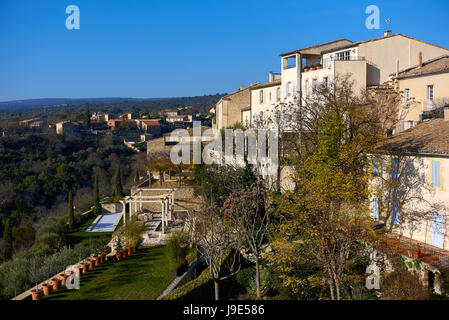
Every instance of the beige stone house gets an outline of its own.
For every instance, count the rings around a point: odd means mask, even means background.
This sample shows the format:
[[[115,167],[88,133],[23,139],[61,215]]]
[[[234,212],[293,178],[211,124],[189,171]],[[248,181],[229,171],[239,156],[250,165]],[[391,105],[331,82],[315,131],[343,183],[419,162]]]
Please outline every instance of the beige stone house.
[[[213,129],[219,131],[223,128],[229,127],[237,123],[242,123],[242,110],[247,109],[251,107],[251,89],[261,83],[254,83],[247,87],[242,86],[236,91],[221,98],[217,103],[215,108],[216,112],[216,116],[213,122]]]
[[[264,84],[257,85],[251,88],[251,107],[250,126],[256,123],[260,123],[268,120],[272,115],[274,107],[279,104],[281,100],[281,80],[279,76],[276,80],[272,73],[270,73],[270,81]]]
[[[399,115],[398,132],[403,131],[412,127],[422,120],[423,113],[430,111],[443,106],[449,104],[449,55],[445,55],[428,60],[424,62],[419,58],[418,64],[412,67],[399,72],[394,78],[395,88],[403,94],[403,103]]]
[[[350,73],[355,83],[355,92],[371,86],[377,86],[390,81],[390,75],[417,65],[420,55],[424,61],[435,58],[449,53],[449,49],[404,35],[398,33],[394,34],[390,31],[385,31],[384,36],[357,42],[353,42],[344,38],[296,50],[281,54],[282,85],[281,94],[281,101],[286,102],[300,101],[303,95],[309,94],[314,85],[320,83],[330,83],[338,74],[342,75]]]
[[[428,120],[387,139],[379,147],[379,155],[375,157],[373,168],[371,208],[371,213],[374,220],[384,221],[393,232],[400,235],[438,249],[449,250],[449,107],[445,107],[444,112],[444,118]]]

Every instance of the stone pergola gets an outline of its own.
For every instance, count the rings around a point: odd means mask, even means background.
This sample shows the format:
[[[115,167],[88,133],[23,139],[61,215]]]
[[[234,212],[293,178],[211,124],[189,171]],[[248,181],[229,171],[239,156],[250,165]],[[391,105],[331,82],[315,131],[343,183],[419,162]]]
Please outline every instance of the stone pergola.
[[[174,204],[175,206],[174,191],[176,189],[170,188],[138,188],[134,189],[130,196],[126,196],[124,200],[121,201],[123,208],[122,210],[123,222],[125,225],[127,223],[126,214],[126,204],[129,203],[129,211],[130,215],[129,218],[131,218],[133,214],[133,207],[135,215],[138,211],[143,211],[143,203],[160,203],[161,207],[162,228],[162,232],[164,232],[166,226],[168,226],[168,221],[173,221],[174,217]],[[165,191],[168,192],[160,195],[149,196],[143,195],[146,192],[153,192],[155,191]]]

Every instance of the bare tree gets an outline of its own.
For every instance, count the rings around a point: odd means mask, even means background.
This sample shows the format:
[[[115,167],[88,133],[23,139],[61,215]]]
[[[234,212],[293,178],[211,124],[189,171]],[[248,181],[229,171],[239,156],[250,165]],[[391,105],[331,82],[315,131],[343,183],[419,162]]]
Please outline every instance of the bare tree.
[[[263,245],[268,242],[268,227],[270,220],[270,205],[264,185],[262,181],[258,181],[254,186],[245,190],[233,192],[226,200],[223,206],[223,209],[227,216],[233,216],[239,221],[238,225],[240,226],[243,237],[245,249],[252,253],[255,264],[256,274],[256,289],[257,297],[260,297],[260,262]]]
[[[242,238],[239,233],[239,221],[233,217],[226,214],[226,211],[212,203],[207,210],[195,212],[190,223],[193,240],[197,247],[199,252],[208,264],[211,277],[214,282],[215,294],[215,299],[219,301],[220,295],[219,285],[222,281],[238,273],[240,269],[240,250],[242,242]]]

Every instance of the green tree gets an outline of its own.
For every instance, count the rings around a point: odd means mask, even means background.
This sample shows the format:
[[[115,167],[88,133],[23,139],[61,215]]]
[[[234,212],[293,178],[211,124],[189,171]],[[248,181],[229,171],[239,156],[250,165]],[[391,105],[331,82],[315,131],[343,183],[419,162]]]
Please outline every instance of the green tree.
[[[3,260],[5,261],[11,259],[13,250],[12,251],[13,247],[12,228],[13,228],[11,218],[7,218],[4,228],[3,237],[3,239],[6,245],[4,252],[4,255]]]
[[[85,112],[84,116],[83,125],[86,130],[90,130],[91,128],[91,115],[89,106]]]
[[[138,182],[140,179],[139,171],[136,167],[134,179],[134,183]]]
[[[92,214],[95,216],[97,216],[101,214],[101,205],[99,195],[99,190],[98,175],[95,175],[94,182],[94,204],[92,210]]]
[[[114,196],[117,197],[122,197],[123,195],[123,190],[121,180],[121,175],[120,166],[118,166],[115,173],[115,179]]]
[[[74,218],[74,214],[73,201],[72,191],[70,189],[68,196],[68,221],[69,229],[73,229],[75,220]]]

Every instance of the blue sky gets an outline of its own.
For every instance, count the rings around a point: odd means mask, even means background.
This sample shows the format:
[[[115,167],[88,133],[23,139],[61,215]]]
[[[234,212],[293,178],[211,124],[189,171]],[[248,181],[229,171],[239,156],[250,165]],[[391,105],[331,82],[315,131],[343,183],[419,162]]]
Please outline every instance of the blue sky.
[[[267,81],[269,71],[280,71],[280,53],[343,37],[356,41],[381,36],[385,27],[384,18],[391,18],[391,30],[449,48],[449,0],[405,1],[347,1],[323,0],[319,1],[213,0],[206,1],[104,0],[0,0],[0,101],[19,99],[54,97],[80,98],[85,97],[138,97],[143,98],[199,95],[233,91],[243,84]],[[365,8],[371,3],[380,7],[381,30],[365,29]],[[66,30],[66,7],[73,4],[80,8],[80,30]]]

